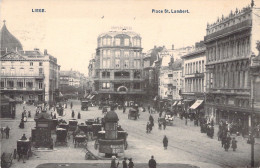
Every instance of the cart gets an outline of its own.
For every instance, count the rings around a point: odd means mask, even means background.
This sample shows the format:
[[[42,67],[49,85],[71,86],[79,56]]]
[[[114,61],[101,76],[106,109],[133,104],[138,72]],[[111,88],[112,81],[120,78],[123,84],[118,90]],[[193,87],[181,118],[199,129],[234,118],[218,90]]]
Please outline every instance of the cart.
[[[63,128],[57,128],[56,131],[56,140],[55,145],[66,145],[67,147],[67,130]]]
[[[133,108],[130,108],[129,110],[128,119],[132,119],[137,120],[137,119],[139,116],[139,114],[137,110]]]
[[[31,155],[32,157],[31,144],[30,140],[26,140],[28,139],[24,140],[18,140],[17,143],[17,147],[18,161],[22,158],[23,155],[26,156],[26,157],[28,160]]]

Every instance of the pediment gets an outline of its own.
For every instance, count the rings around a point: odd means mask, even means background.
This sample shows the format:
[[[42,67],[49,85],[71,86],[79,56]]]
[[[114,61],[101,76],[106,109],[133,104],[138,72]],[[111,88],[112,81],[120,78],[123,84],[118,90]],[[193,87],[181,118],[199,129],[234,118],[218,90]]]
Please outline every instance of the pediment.
[[[26,58],[25,58],[18,53],[14,52],[9,52],[11,53],[8,53],[1,57],[1,60],[26,60]]]

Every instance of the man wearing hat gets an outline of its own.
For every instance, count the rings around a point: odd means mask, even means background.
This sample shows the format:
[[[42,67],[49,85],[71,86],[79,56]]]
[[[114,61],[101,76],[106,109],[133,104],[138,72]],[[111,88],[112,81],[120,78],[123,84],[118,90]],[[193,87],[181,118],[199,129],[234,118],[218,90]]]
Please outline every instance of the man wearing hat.
[[[134,168],[134,164],[131,157],[130,159],[129,157],[129,162],[128,167],[130,168]]]
[[[116,156],[112,156],[111,165],[111,167],[109,168],[117,168],[119,164],[119,161],[116,166]]]
[[[149,168],[156,168],[156,161],[154,160],[154,156],[151,156],[151,159],[150,159],[148,164]]]
[[[127,158],[125,156],[124,159],[122,162],[123,168],[127,168]]]

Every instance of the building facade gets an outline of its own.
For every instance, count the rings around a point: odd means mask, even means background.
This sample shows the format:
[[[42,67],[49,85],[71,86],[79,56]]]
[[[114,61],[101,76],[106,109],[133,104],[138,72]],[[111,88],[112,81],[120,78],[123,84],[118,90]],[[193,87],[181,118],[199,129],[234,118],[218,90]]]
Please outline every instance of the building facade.
[[[143,82],[144,80],[142,76],[143,64],[143,57],[141,43],[141,36],[134,32],[124,30],[122,31],[112,31],[100,34],[98,38],[98,46],[96,50],[95,63],[95,69],[94,86],[95,90],[98,94],[99,100],[114,100],[123,102],[133,100],[138,101],[138,99],[141,99],[144,94]]]
[[[182,98],[181,93],[183,89],[182,87],[183,85],[183,74],[182,76],[183,68],[183,61],[180,59],[176,59],[178,60],[175,60],[171,66],[172,72],[172,99],[174,102],[181,101]]]
[[[182,56],[183,62],[183,70],[184,90],[182,90],[182,96],[184,103],[184,109],[185,111],[192,110],[197,110],[197,112],[204,113],[203,100],[204,102],[205,92],[206,80],[204,79],[205,75],[205,71],[206,55],[205,56],[206,49],[203,45],[203,41],[198,44],[194,46],[196,47],[188,53],[186,55]]]
[[[252,2],[251,6],[246,7],[241,10],[237,9],[233,14],[232,10],[228,17],[221,16],[223,17],[216,22],[207,26],[207,35],[204,37],[207,50],[206,54],[207,60],[206,64],[207,72],[207,85],[206,108],[206,113],[213,116],[216,122],[218,122],[222,119],[232,122],[241,123],[243,127],[248,127],[250,124],[252,108],[251,108],[254,103],[252,101],[253,87],[254,83],[250,74],[250,70],[251,58],[257,54],[257,41],[259,41],[259,36],[260,22],[259,18],[260,12],[259,8],[255,8],[253,2]],[[259,114],[259,109],[255,109],[256,114]],[[256,115],[256,119],[259,121],[259,115]],[[259,95],[259,90],[255,92]]]
[[[31,51],[24,51],[22,46],[18,39],[15,38],[7,29],[5,22],[1,30],[1,96],[5,95],[19,101],[36,102],[41,101],[39,102],[45,101],[51,103],[55,101],[58,93],[59,77],[59,71],[60,67],[57,63],[57,59],[49,54],[45,49],[43,54],[40,50],[36,48]]]

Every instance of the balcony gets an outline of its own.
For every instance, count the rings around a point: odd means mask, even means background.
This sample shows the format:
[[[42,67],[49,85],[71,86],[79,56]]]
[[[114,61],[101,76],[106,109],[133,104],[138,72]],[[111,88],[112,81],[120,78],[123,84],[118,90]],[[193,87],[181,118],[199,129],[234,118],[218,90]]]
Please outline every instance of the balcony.
[[[204,73],[195,73],[191,74],[185,74],[185,78],[203,78],[204,77]]]
[[[14,73],[1,73],[1,77],[5,77],[6,78],[11,77],[9,78],[20,77],[27,77],[38,78],[42,78],[40,79],[44,78],[44,74],[34,73],[25,73],[21,74],[20,72],[20,74]]]
[[[11,91],[9,90],[18,91],[43,91],[43,89],[36,88],[32,87],[13,87],[7,86],[9,87],[1,87],[1,90],[6,90]]]
[[[246,88],[209,88],[207,89],[208,93],[219,94],[235,95],[250,95],[250,89],[248,88],[244,89]]]

